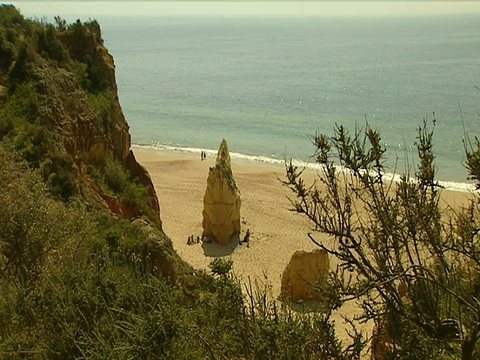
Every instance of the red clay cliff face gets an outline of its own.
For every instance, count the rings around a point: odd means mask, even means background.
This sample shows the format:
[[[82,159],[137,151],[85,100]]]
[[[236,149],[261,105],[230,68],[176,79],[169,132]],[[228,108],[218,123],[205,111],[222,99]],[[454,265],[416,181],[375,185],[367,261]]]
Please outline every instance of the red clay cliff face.
[[[136,160],[131,150],[131,139],[128,126],[118,100],[114,60],[104,46],[98,23],[92,22],[88,24],[70,28],[61,34],[60,39],[68,51],[71,58],[87,66],[86,70],[90,75],[91,86],[95,86],[95,92],[87,92],[72,73],[60,68],[43,63],[37,64],[33,70],[35,82],[38,90],[46,104],[40,115],[41,122],[59,134],[65,150],[71,157],[79,171],[80,178],[85,180],[81,186],[83,195],[119,216],[128,219],[143,215],[119,198],[104,193],[86,174],[88,166],[97,166],[106,159],[113,159],[122,164],[138,182],[147,188],[149,206],[155,211],[155,219],[149,219],[161,228],[160,209],[157,197],[149,174]]]

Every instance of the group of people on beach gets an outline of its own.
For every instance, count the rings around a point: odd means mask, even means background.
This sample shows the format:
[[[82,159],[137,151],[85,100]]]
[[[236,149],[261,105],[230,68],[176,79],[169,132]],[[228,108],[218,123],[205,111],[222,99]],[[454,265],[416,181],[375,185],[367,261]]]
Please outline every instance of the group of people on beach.
[[[197,236],[196,239],[193,234],[190,236],[188,236],[187,243],[189,245],[198,244],[204,242],[209,242],[206,237],[202,238],[201,236]],[[243,239],[244,240],[239,240],[239,245],[242,245],[242,243],[246,243],[248,248],[250,245],[250,229],[247,229],[247,231]]]
[[[206,156],[206,151],[202,150],[201,151],[201,159],[202,161],[206,159],[207,155]]]
[[[201,236],[197,236],[197,237],[195,240],[194,235],[192,235],[188,237],[187,244],[190,245],[197,244],[201,243],[202,239]]]

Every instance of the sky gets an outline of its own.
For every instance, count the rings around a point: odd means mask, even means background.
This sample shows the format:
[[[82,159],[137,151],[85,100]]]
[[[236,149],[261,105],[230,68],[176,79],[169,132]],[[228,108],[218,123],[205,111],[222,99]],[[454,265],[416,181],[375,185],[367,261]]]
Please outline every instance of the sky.
[[[151,1],[147,2],[135,1],[119,1],[99,2],[95,1],[75,2],[57,1],[53,2],[39,1],[16,1],[10,2],[20,9],[24,16],[30,17],[35,16],[39,17],[46,16],[51,18],[57,14],[69,21],[73,21],[79,18],[84,19],[93,18],[97,19],[108,16],[146,16],[187,17],[191,16],[204,17],[258,17],[313,16],[336,17],[381,17],[404,16],[424,16],[466,14],[480,14],[480,1],[468,2],[428,1],[424,2],[418,1],[390,1],[386,2],[378,1],[367,2],[357,1],[338,1],[334,2],[322,1],[297,2],[293,0],[280,2],[270,1],[248,1],[238,2],[225,0],[212,2],[194,1],[178,1],[174,2],[162,1]]]

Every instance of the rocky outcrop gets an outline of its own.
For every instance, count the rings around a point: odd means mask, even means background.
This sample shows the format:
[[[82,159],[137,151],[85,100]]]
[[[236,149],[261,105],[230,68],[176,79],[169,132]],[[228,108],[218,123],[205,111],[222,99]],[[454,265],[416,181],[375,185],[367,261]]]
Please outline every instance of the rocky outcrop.
[[[241,204],[240,193],[234,180],[231,168],[231,161],[226,140],[223,139],[217,155],[215,167],[210,168],[207,182],[207,186],[204,198],[203,221],[203,236],[216,241],[221,244],[228,244],[233,234],[240,232],[240,210]]]
[[[103,201],[102,205],[110,210],[114,214],[122,218],[127,219],[132,219],[136,217],[136,215],[133,211],[131,207],[127,207],[118,197],[112,196],[105,193],[101,190],[89,176],[86,176],[86,183],[89,189],[93,191],[96,196]],[[84,193],[84,197],[86,201],[88,201],[89,195]]]
[[[99,160],[109,156],[121,162],[125,161],[130,150],[131,142],[128,126],[116,97],[116,90],[110,90],[102,96],[104,103],[101,108],[93,106],[86,92],[82,89],[75,76],[65,70],[44,66],[34,69],[34,75],[38,89],[43,98],[44,106],[40,113],[42,123],[55,130],[61,135],[66,150],[76,161],[81,160],[95,165]]]
[[[106,159],[112,159],[122,164],[136,182],[146,187],[148,205],[153,211],[149,212],[149,219],[161,228],[159,203],[151,179],[147,172],[136,160],[131,150],[131,139],[127,123],[118,100],[114,60],[104,46],[99,25],[96,21],[85,23],[76,22],[66,30],[55,33],[68,55],[78,69],[85,69],[84,77],[73,72],[68,67],[75,67],[65,59],[66,67],[53,66],[50,62],[31,54],[31,80],[34,84],[42,105],[38,110],[39,122],[58,135],[58,139],[63,148],[58,151],[68,153],[74,166],[80,170],[76,180],[85,179],[85,183],[79,185],[85,195],[85,185],[90,188],[90,199],[96,198],[98,203],[120,217],[128,219],[145,215],[136,208],[127,203],[121,198],[110,194],[104,193],[101,186],[94,186],[93,180],[87,177],[88,166],[100,169]]]
[[[82,24],[78,19],[77,22],[69,26],[67,31],[59,32],[59,38],[68,51],[71,58],[87,65],[87,68],[90,75],[89,79],[93,87],[103,90],[107,89],[112,90],[116,93],[117,88],[115,77],[115,67],[113,58],[104,45],[101,33],[101,28],[97,21],[93,20]]]
[[[159,229],[153,227],[142,219],[137,219],[132,222],[133,225],[143,229],[147,233],[147,237],[142,245],[140,253],[145,272],[148,273],[170,279],[171,283],[176,283],[181,272],[181,266],[182,262],[173,249],[172,244]]]
[[[112,228],[125,230],[138,225],[129,247],[135,248],[134,253],[145,273],[166,277],[175,283],[187,267],[174,251],[172,244],[161,228],[159,203],[149,174],[136,160],[131,148],[129,128],[118,100],[114,60],[104,46],[99,25],[96,21],[80,22],[68,25],[58,20],[56,25],[24,19],[13,6],[0,5],[0,106],[2,118],[0,122],[0,142],[4,141],[23,160],[28,167],[34,170],[54,201],[72,203],[90,213],[102,212],[98,228],[108,227],[107,210],[112,216],[132,220],[134,225],[112,222]],[[89,246],[82,244],[73,257],[73,261],[87,264],[92,258]],[[108,244],[110,234],[94,234],[95,242],[104,235]],[[84,223],[93,227],[96,215]],[[51,255],[56,256],[60,253],[55,248]],[[110,244],[113,253],[119,248]],[[74,226],[68,222],[66,226]]]
[[[149,206],[158,214],[158,218],[153,220],[161,227],[160,208],[156,192],[150,175],[146,169],[136,161],[134,153],[130,150],[125,160],[125,166],[132,176],[137,179],[138,182],[146,188],[148,196]]]
[[[294,253],[289,263],[283,273],[281,281],[281,298],[290,301],[295,301],[322,300],[322,293],[314,288],[320,282],[327,280],[329,272],[329,260],[327,252],[321,249],[317,249],[311,252],[299,251]]]

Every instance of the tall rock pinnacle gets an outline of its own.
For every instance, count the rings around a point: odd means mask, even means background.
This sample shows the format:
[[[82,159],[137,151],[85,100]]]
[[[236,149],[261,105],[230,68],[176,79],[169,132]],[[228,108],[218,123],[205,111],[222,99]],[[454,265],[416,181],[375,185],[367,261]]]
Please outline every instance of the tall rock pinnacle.
[[[203,235],[208,238],[216,240],[219,244],[228,244],[232,235],[236,233],[240,232],[240,210],[241,204],[240,193],[234,180],[231,168],[231,161],[226,140],[223,139],[217,155],[215,168],[210,168],[207,182],[207,186],[204,198],[203,223]]]

